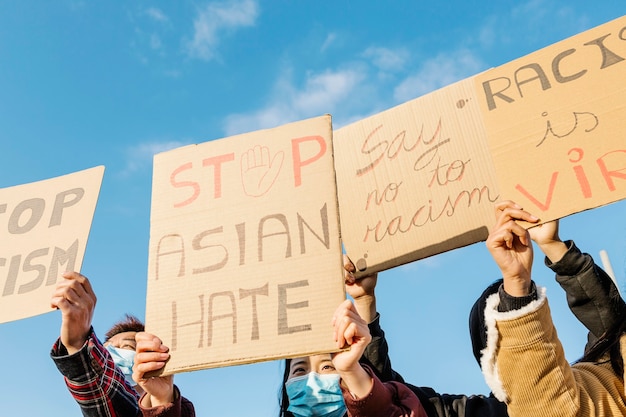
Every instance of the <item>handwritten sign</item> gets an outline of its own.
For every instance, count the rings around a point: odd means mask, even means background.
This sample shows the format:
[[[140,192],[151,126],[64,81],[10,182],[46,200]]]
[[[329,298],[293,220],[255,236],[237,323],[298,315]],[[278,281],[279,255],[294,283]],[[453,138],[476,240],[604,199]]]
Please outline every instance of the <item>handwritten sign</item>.
[[[338,130],[335,134],[334,146],[337,162],[337,177],[342,234],[347,251],[360,271],[377,271],[475,242],[485,238],[488,233],[487,226],[493,217],[491,206],[500,197],[488,148],[476,145],[477,140],[484,138],[484,128],[472,80],[465,80]]]
[[[105,167],[101,166],[48,180],[0,189],[0,233],[2,237],[0,245],[0,323],[26,318],[52,311],[50,300],[60,274],[67,270],[80,271],[85,251],[90,228],[98,197]]]
[[[334,136],[334,148],[337,165],[337,180],[342,236],[347,253],[355,262],[361,274],[379,271],[484,240],[493,221],[493,202],[502,199],[514,200],[546,221],[610,203],[626,197],[626,36],[626,16],[531,54],[337,130]]]
[[[475,77],[476,89],[480,92],[482,113],[498,180],[503,196],[512,199],[545,220],[554,219],[623,199],[626,194],[626,16],[529,55]]]
[[[330,115],[270,129],[180,148],[154,156],[154,166],[146,324],[148,331],[158,334],[171,349],[172,357],[164,372],[171,373],[332,351],[334,346],[330,324],[331,317],[337,306],[345,299],[332,150],[332,132]]]

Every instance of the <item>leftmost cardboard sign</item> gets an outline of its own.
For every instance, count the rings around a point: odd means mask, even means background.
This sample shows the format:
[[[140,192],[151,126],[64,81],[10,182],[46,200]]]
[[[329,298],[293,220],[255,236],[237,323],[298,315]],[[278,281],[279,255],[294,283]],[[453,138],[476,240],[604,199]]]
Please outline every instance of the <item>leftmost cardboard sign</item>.
[[[22,319],[53,311],[50,305],[50,299],[61,273],[67,270],[80,271],[104,172],[104,165],[54,178],[32,183],[0,189],[0,323]]]

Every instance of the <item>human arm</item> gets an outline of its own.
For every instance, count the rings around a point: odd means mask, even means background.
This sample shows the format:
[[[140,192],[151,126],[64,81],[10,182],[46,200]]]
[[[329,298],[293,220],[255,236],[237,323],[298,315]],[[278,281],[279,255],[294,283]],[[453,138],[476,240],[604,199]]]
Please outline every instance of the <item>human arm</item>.
[[[427,417],[427,414],[420,400],[416,395],[409,387],[402,383],[394,381],[388,382],[382,382],[373,372],[369,367],[364,366],[364,370],[369,374],[372,379],[372,384],[368,394],[364,397],[357,398],[348,390],[342,388],[344,400],[350,417],[378,417],[382,416],[417,417]]]
[[[337,309],[333,317],[332,324],[334,328],[334,339],[338,348],[342,349],[348,347],[350,348],[334,354],[332,359],[333,365],[339,374],[342,380],[342,385],[348,388],[357,398],[361,398],[368,394],[372,385],[372,378],[358,362],[365,348],[371,339],[366,323],[358,314],[353,304],[350,300],[345,300]]]
[[[139,403],[142,415],[153,417],[195,417],[195,411],[192,403],[180,395],[178,388],[173,384],[173,375],[151,377],[147,375],[163,368],[170,356],[168,347],[164,345],[158,337],[146,332],[140,332],[135,335],[136,344],[136,354],[133,369],[133,378],[144,391]]]
[[[380,316],[377,311],[376,303],[375,288],[377,284],[377,274],[367,275],[358,279],[353,275],[356,270],[354,265],[348,256],[344,254],[344,277],[346,292],[354,301],[354,305],[360,317],[364,319],[368,324],[369,331],[372,338],[370,342],[365,349],[360,361],[371,368],[382,381],[395,381],[404,382],[403,377],[392,369],[391,362],[388,353],[388,346],[384,332],[380,325]]]
[[[88,339],[91,328],[91,324],[97,299],[88,279],[79,273],[75,272],[64,272],[62,275],[63,278],[57,285],[51,299],[51,307],[59,309],[62,315],[62,322],[60,332],[60,341],[67,350],[68,354],[73,354],[80,350]]]
[[[486,246],[502,273],[503,279],[503,290],[512,297],[522,297],[531,294],[531,273],[533,257],[533,250],[529,233],[524,227],[517,222],[521,220],[531,222],[537,222],[538,218],[525,211],[518,205],[510,201],[504,201],[496,204],[496,222],[486,241]]]
[[[487,345],[481,362],[486,381],[497,398],[507,403],[509,416],[513,417],[533,415],[542,416],[575,416],[579,406],[577,385],[553,326],[544,290],[539,289],[534,300],[527,298],[533,294],[534,286],[531,280],[532,258],[532,248],[528,231],[518,224],[519,220],[532,221],[537,219],[513,203],[504,201],[496,206],[496,223],[485,244],[502,273],[503,283],[498,294],[491,295],[486,301],[485,316],[487,327]]]
[[[346,292],[354,301],[354,305],[359,316],[367,323],[372,322],[377,316],[377,312],[375,290],[377,283],[378,273],[367,275],[358,279],[353,275],[356,271],[356,267],[347,255],[343,255],[344,265],[344,277]]]
[[[359,363],[359,359],[371,339],[367,324],[358,314],[352,302],[347,300],[338,307],[333,318],[334,336],[338,348],[349,346],[350,349],[342,351],[333,355],[333,365],[341,378],[341,387],[350,416],[369,416],[392,415],[426,417],[425,412],[417,396],[404,385],[396,382],[383,383],[378,379],[370,368]]]
[[[587,347],[593,345],[603,334],[614,326],[618,320],[626,314],[626,304],[620,294],[615,283],[602,268],[597,265],[589,253],[582,253],[573,241],[565,241],[569,249],[560,261],[548,265],[556,274],[556,280],[566,292],[568,304],[573,313],[584,326],[589,330]]]
[[[70,355],[60,339],[54,344],[50,354],[52,359],[60,372],[63,376],[69,391],[81,409],[83,415],[87,417],[116,417],[135,416],[139,412],[138,403],[139,395],[127,382],[122,372],[115,365],[110,355],[97,338],[92,328],[84,345],[78,352]]]
[[[572,240],[562,241],[559,236],[559,228],[558,221],[554,221],[529,229],[531,237],[546,256],[545,264],[555,272],[557,281],[565,291],[568,305],[573,313],[584,326],[589,330],[587,347],[593,345],[597,339],[613,326],[616,322],[626,311],[626,304],[621,296],[614,282],[603,269],[596,264],[590,254],[581,252]]]
[[[62,316],[62,321],[59,339],[55,343],[51,351],[51,357],[64,379],[70,393],[79,405],[84,416],[96,417],[103,416],[111,417],[134,416],[138,411],[138,394],[126,381],[123,374],[115,365],[110,355],[97,338],[91,326],[91,322],[96,304],[96,296],[87,278],[76,272],[65,272],[62,279],[57,285],[51,299],[51,307],[60,309]]]

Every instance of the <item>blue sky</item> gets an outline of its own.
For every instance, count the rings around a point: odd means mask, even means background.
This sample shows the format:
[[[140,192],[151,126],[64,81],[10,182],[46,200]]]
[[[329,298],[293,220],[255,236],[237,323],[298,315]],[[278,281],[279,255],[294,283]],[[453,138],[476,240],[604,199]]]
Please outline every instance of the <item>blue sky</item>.
[[[90,278],[99,298],[93,324],[100,335],[127,311],[144,319],[148,250],[152,155],[160,151],[330,113],[337,128],[521,56],[623,15],[620,2],[601,0],[595,2],[546,0],[479,2],[453,0],[446,2],[402,1],[199,1],[0,1],[0,188],[41,180],[99,165],[107,166],[82,271]],[[378,308],[390,344],[393,366],[412,384],[430,386],[443,393],[488,393],[471,351],[466,318],[475,297],[499,274],[481,242],[381,273],[378,288]],[[52,313],[0,325],[0,363],[4,378],[0,398],[3,415],[81,415],[47,353],[59,333],[60,313]],[[281,364],[270,362],[180,374],[175,378],[184,395],[194,402],[198,416],[276,416]],[[617,278],[624,280],[626,261],[626,201],[567,217],[561,223],[562,238],[571,238],[599,260],[600,249],[608,251]],[[547,287],[557,327],[570,361],[579,358],[587,334],[568,311],[562,291],[536,255],[536,280]]]

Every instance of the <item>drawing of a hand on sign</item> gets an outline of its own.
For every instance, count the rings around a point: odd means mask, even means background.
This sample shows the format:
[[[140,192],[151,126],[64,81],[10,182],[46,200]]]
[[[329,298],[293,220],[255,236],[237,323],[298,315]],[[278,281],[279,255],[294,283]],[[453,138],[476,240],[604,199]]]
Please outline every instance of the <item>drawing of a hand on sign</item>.
[[[245,194],[250,196],[257,197],[264,195],[273,185],[279,173],[283,163],[284,155],[283,151],[279,151],[270,159],[270,150],[266,147],[258,145],[242,154],[241,159],[241,170],[242,182]]]

